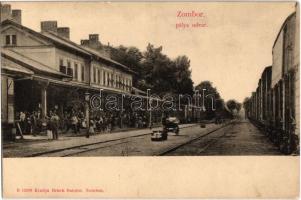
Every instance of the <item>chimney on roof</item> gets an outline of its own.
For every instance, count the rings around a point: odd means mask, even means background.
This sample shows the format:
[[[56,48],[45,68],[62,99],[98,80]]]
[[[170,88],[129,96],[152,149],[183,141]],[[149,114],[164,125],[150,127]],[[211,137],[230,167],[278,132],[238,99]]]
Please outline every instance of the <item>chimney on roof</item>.
[[[85,46],[89,46],[89,40],[85,39],[82,39],[81,41],[81,45]]]
[[[15,9],[13,10],[12,11],[12,18],[16,23],[21,24],[22,20],[21,22],[22,18],[21,17],[22,11],[18,9],[19,10]]]
[[[0,12],[1,12],[0,16],[0,20],[1,22],[8,19],[11,19],[11,5],[9,4],[0,4]]]
[[[57,33],[57,21],[42,21],[41,24],[41,32],[47,31],[51,31]]]
[[[89,39],[91,43],[98,43],[99,41],[99,34],[89,34]]]
[[[69,39],[70,39],[70,28],[68,27],[59,27],[58,29],[57,27],[57,32],[58,36],[63,37]]]
[[[99,34],[89,34],[89,39],[82,39],[81,41],[81,45],[87,47],[91,48],[97,51],[104,56],[110,58],[110,54],[111,54],[109,43],[108,46],[102,45],[100,41],[99,40]]]
[[[88,46],[91,48],[96,49],[102,48],[102,46],[99,40],[99,34],[89,34],[89,42]]]

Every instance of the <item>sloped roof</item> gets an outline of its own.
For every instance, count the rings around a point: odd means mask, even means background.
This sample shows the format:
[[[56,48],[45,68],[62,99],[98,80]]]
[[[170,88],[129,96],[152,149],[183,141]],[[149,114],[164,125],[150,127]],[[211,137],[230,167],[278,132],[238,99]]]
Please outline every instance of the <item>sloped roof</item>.
[[[1,26],[9,24],[13,25],[31,33],[46,40],[48,40],[59,46],[63,46],[81,53],[86,55],[87,56],[95,56],[100,59],[107,62],[112,64],[127,72],[134,74],[136,74],[137,73],[130,69],[126,66],[118,62],[106,57],[102,55],[98,52],[97,51],[87,47],[84,47],[75,43],[68,39],[61,37],[54,33],[49,31],[40,33],[33,30],[29,28],[10,20],[6,20],[2,22],[1,21]]]
[[[4,64],[2,65],[1,66],[1,70],[6,70],[10,72],[23,73],[21,74],[33,75],[34,73],[34,72],[26,68],[16,64],[17,65],[12,66],[9,64]]]
[[[68,42],[63,42],[60,40],[53,38],[55,37],[50,37],[50,36],[44,33],[41,33],[33,30],[27,27],[15,22],[11,20],[8,19],[1,22],[1,26],[8,25],[12,25],[23,30],[28,32],[34,35],[47,41],[49,41],[56,45],[61,46],[63,46],[70,49],[74,51],[78,51],[78,52],[86,55],[87,56],[91,56],[88,52],[84,51],[76,46],[71,44],[66,43]]]
[[[89,52],[90,53],[98,57],[99,58],[108,62],[110,62],[116,65],[126,71],[131,73],[136,74],[136,72],[135,72],[126,66],[118,62],[106,57],[102,55],[97,51],[88,47],[81,47],[83,48]]]
[[[30,58],[23,55],[10,49],[2,48],[1,51],[1,55],[14,61],[15,62],[22,65],[22,66],[26,66],[26,68],[33,71],[34,72],[44,74],[49,74],[57,76],[64,78],[71,78],[71,77],[56,70],[48,66]]]
[[[86,51],[82,48],[80,47],[82,46],[78,45],[70,40],[65,39],[57,35],[56,34],[49,31],[45,32],[42,32],[41,34],[60,44],[66,46],[82,53],[88,55],[90,55],[90,53]]]
[[[56,41],[67,45],[71,45],[82,51],[86,51],[85,52],[95,56],[100,59],[104,61],[108,62],[115,65],[120,68],[126,71],[131,73],[136,74],[136,72],[135,72],[124,65],[103,55],[99,52],[91,48],[79,45],[75,43],[68,39],[61,37],[54,33],[50,31],[46,31],[48,32],[43,32],[42,34]]]

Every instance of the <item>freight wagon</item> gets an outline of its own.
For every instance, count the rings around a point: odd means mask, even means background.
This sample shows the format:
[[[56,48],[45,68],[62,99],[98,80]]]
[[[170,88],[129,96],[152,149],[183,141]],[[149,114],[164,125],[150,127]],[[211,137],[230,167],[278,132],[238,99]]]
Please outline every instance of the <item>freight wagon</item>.
[[[283,153],[288,154],[295,153],[299,154],[299,133],[300,129],[299,122],[299,40],[299,9],[297,8],[297,12],[295,12],[288,17],[283,24],[277,36],[272,49],[273,59],[273,65],[265,68],[258,83],[257,89],[247,101],[245,105],[247,116],[256,126],[263,130],[274,143],[279,146],[279,148]]]

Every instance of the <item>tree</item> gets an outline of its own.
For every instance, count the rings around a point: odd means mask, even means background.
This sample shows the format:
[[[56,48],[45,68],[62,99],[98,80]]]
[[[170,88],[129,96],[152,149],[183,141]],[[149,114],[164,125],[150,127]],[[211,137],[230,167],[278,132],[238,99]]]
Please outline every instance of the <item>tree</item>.
[[[214,88],[212,82],[208,81],[203,81],[195,87],[195,90],[198,90],[200,94],[204,96],[205,100],[206,100],[210,103],[208,104],[211,105],[211,98],[209,97],[214,97],[212,98],[216,101],[222,101],[222,100],[219,93],[215,87]]]
[[[141,63],[140,63],[143,57],[142,54],[138,48],[134,47],[127,47],[120,45],[119,47],[111,49],[111,58],[125,65],[131,69],[137,71],[135,72],[139,73],[141,69]]]
[[[139,80],[141,80],[142,71],[142,67],[141,63],[142,57],[143,59],[142,53],[138,48],[134,47],[125,47],[121,45],[119,47],[115,48],[111,48],[111,58],[130,68],[132,70],[136,72],[137,74],[133,79],[133,85],[136,86],[137,86]]]
[[[133,80],[133,86],[145,91],[148,89],[151,89],[153,94],[154,93],[161,95],[161,96],[168,92],[175,94],[186,94],[193,95],[193,82],[191,79],[190,61],[188,57],[184,55],[180,56],[173,60],[163,53],[163,46],[156,47],[152,44],[148,44],[145,51],[142,53],[138,48],[134,47],[126,47],[121,45],[116,48],[111,47],[111,58],[125,65],[137,73]]]
[[[174,74],[177,85],[177,93],[182,94],[187,94],[192,95],[193,93],[193,82],[191,79],[190,61],[187,56],[183,55],[185,56],[179,56],[173,61],[174,63]]]
[[[226,104],[228,109],[233,113],[235,109],[236,110],[239,111],[241,108],[241,104],[235,100],[233,99],[229,100],[228,100]]]
[[[249,104],[250,98],[248,97],[246,97],[243,102],[243,107],[245,110],[245,111],[249,110]]]
[[[238,113],[241,109],[242,105],[241,103],[237,103],[236,108]]]
[[[175,93],[176,89],[176,88],[173,87],[176,80],[173,74],[173,64],[171,60],[165,55],[162,52],[162,46],[156,48],[152,45],[148,43],[146,50],[143,54],[143,59],[142,63],[143,69],[142,75],[145,79],[147,84],[152,86],[152,88],[148,88],[160,95],[164,95],[164,93],[169,92]]]
[[[250,113],[250,98],[248,97],[246,97],[243,102],[243,106],[246,118],[247,117],[249,117]]]
[[[213,118],[216,114],[217,113],[221,113],[224,108],[224,102],[216,88],[214,87],[213,86],[212,82],[208,81],[203,81],[195,87],[195,90],[198,90],[200,95],[202,96],[202,99],[204,99],[204,104],[206,111],[206,117],[209,118]]]

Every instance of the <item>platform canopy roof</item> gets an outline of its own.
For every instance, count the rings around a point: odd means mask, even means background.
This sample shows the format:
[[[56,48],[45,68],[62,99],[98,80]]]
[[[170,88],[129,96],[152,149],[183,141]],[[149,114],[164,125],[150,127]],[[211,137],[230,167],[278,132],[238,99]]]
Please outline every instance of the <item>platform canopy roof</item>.
[[[1,52],[1,56],[6,59],[10,61],[8,62],[3,62],[2,67],[4,69],[17,72],[29,74],[33,74],[46,75],[55,78],[72,78],[72,77],[62,73],[48,66],[28,57],[11,49],[2,48]]]

